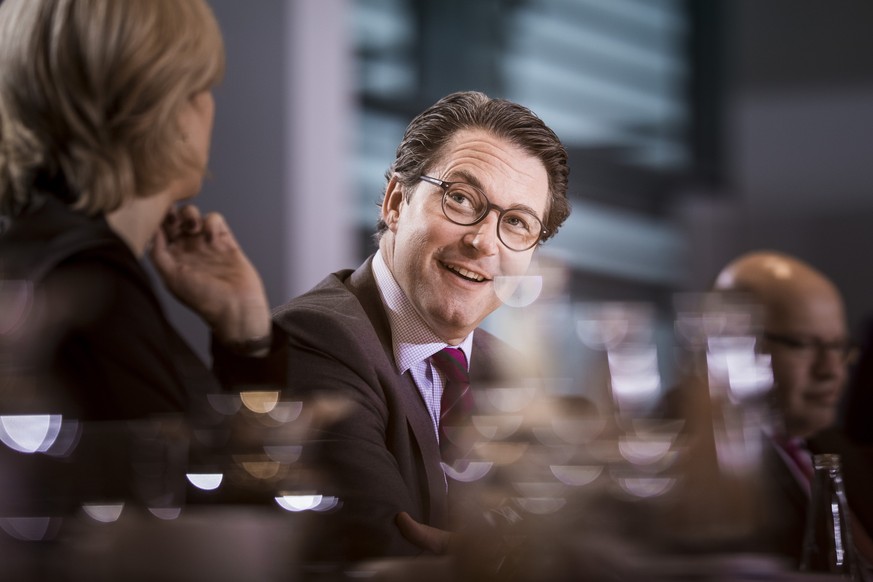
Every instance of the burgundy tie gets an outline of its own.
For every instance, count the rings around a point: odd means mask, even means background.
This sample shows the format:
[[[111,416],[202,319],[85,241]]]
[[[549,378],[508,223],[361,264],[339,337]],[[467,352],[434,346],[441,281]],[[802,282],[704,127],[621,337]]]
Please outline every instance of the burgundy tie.
[[[431,357],[433,363],[445,377],[445,384],[441,400],[441,409],[439,427],[440,448],[443,461],[450,464],[464,455],[464,451],[452,443],[451,438],[446,434],[454,427],[464,427],[469,421],[473,407],[473,398],[470,389],[469,374],[467,368],[467,359],[462,349],[446,347]]]

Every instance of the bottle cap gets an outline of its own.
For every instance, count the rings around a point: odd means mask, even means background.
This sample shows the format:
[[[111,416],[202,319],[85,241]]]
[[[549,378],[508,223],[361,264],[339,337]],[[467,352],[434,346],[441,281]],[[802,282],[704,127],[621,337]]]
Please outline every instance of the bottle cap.
[[[815,454],[813,457],[813,462],[815,469],[839,469],[841,465],[841,459],[839,454]]]

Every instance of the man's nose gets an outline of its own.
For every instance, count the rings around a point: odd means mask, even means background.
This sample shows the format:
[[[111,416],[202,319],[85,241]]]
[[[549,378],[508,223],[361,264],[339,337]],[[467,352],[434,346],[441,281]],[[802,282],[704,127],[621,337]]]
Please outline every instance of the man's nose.
[[[814,372],[820,377],[825,377],[829,378],[844,374],[846,370],[846,358],[843,350],[833,347],[823,346],[819,346],[816,351],[813,367]]]
[[[499,218],[496,209],[487,214],[485,218],[480,222],[470,227],[472,230],[465,234],[465,242],[484,255],[492,255],[497,253],[499,243],[500,244],[497,231]]]

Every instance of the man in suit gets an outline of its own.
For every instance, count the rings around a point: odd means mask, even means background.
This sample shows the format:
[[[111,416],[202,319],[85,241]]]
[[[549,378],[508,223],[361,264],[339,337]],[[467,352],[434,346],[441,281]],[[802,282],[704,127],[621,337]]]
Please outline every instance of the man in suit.
[[[441,464],[439,433],[442,391],[449,380],[431,357],[448,346],[462,349],[472,388],[501,374],[514,376],[507,366],[520,358],[516,355],[504,356],[506,345],[477,326],[502,303],[495,292],[495,278],[524,275],[538,246],[553,235],[569,214],[567,154],[556,135],[525,107],[471,91],[448,95],[415,118],[408,127],[389,171],[377,229],[378,251],[356,270],[335,272],[310,291],[276,310],[274,319],[290,335],[291,394],[337,404],[336,413],[303,449],[323,478],[324,491],[336,491],[342,507],[322,520],[324,528],[313,532],[310,555],[354,559],[376,556],[414,555],[437,548],[415,533],[450,529],[446,479]]]
[[[796,562],[800,559],[812,464],[811,453],[838,453],[842,455],[847,494],[855,518],[854,541],[862,556],[873,556],[868,533],[873,525],[873,507],[868,499],[872,484],[868,465],[835,426],[839,402],[843,392],[853,348],[848,336],[843,300],[839,291],[825,275],[798,259],[781,253],[765,251],[746,254],[729,263],[716,278],[715,290],[746,293],[763,307],[762,347],[771,357],[774,385],[772,399],[775,421],[768,434],[770,446],[765,448],[764,465],[767,519],[762,538],[766,549],[787,556]]]

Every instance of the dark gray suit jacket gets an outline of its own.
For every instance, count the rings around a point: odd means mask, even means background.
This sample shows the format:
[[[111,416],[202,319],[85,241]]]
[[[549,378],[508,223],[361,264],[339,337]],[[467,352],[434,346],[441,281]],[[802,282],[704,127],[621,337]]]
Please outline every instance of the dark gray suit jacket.
[[[421,550],[404,539],[395,525],[395,515],[404,510],[419,522],[442,528],[448,528],[446,485],[440,462],[440,453],[431,418],[410,373],[399,374],[394,361],[390,326],[371,269],[372,256],[357,271],[345,270],[330,275],[310,291],[275,310],[275,321],[290,337],[289,352],[290,396],[309,400],[320,396],[337,396],[352,405],[344,415],[322,427],[304,447],[304,458],[325,477],[324,491],[335,491],[343,505],[335,514],[318,518],[320,527],[312,536],[308,556],[355,559],[372,556],[420,554]],[[470,368],[472,389],[498,378],[498,374],[513,358],[503,353],[507,346],[483,330],[476,330]]]

